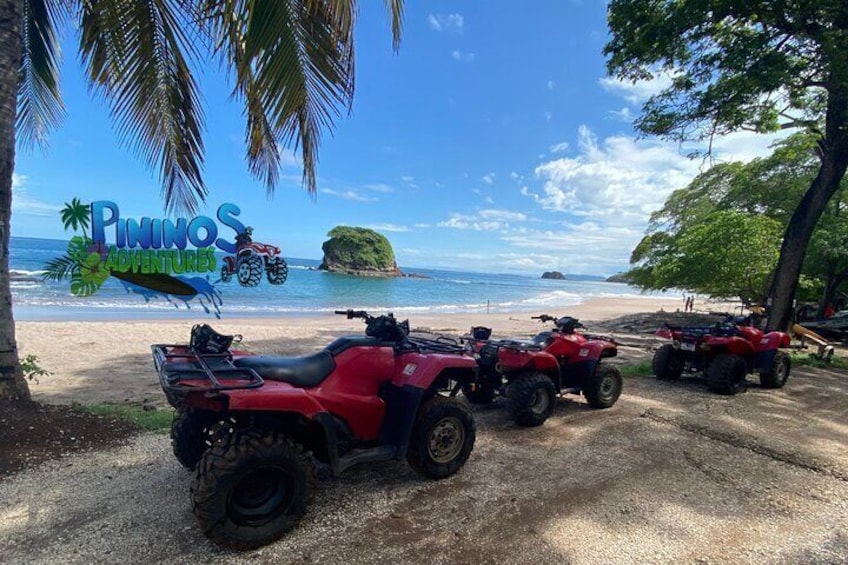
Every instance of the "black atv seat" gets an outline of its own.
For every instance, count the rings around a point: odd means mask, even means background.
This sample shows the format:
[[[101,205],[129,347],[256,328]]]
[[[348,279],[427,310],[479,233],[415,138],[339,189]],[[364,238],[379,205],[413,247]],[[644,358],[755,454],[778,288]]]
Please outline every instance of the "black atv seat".
[[[332,355],[325,350],[318,353],[303,357],[281,357],[247,356],[234,359],[233,364],[237,367],[251,368],[265,380],[281,381],[303,388],[311,388],[317,386],[332,373],[335,368],[335,362]]]

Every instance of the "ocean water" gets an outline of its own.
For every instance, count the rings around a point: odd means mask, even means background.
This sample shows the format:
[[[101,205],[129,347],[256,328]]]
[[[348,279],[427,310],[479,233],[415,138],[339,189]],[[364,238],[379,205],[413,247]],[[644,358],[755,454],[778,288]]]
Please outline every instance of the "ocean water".
[[[280,286],[269,285],[265,279],[257,287],[243,288],[234,279],[227,283],[217,282],[218,274],[210,274],[210,280],[220,292],[222,303],[219,308],[221,317],[272,316],[295,316],[331,314],[333,310],[350,308],[381,312],[390,311],[406,315],[417,313],[499,312],[528,311],[543,313],[565,313],[568,307],[591,298],[603,297],[670,296],[643,294],[637,289],[623,284],[574,280],[558,281],[513,274],[490,274],[400,267],[404,272],[421,274],[429,278],[385,278],[355,277],[314,270],[321,261],[286,257],[289,267],[288,281]],[[206,301],[170,302],[164,297],[146,298],[128,291],[119,280],[111,278],[91,297],[82,298],[71,295],[68,282],[42,282],[40,274],[46,262],[66,252],[67,241],[12,237],[10,249],[10,263],[14,311],[17,320],[163,318],[195,318],[199,315],[213,317],[216,310]],[[220,266],[223,254],[217,254]]]

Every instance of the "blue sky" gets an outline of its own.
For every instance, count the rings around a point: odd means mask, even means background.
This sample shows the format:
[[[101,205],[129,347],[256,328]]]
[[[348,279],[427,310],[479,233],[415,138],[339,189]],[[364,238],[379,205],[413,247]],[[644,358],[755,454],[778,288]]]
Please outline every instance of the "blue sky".
[[[242,208],[241,220],[254,227],[255,239],[278,244],[286,256],[320,258],[327,231],[339,224],[373,227],[390,238],[400,265],[535,274],[544,270],[607,275],[626,269],[630,252],[643,233],[649,216],[673,189],[685,186],[705,164],[687,159],[676,145],[649,139],[636,140],[631,123],[645,99],[664,85],[663,77],[633,86],[606,78],[602,49],[607,39],[605,2],[590,0],[537,0],[529,10],[507,1],[408,1],[401,52],[393,54],[389,26],[380,3],[363,3],[357,30],[357,87],[352,116],[339,121],[334,135],[325,135],[320,154],[318,197],[313,201],[301,187],[297,156],[289,152],[283,181],[270,201],[261,183],[251,178],[245,165],[241,108],[229,100],[230,86],[215,64],[199,71],[207,115],[205,180],[211,192],[204,213],[212,216],[222,202],[234,202]],[[117,201],[123,217],[162,216],[157,176],[119,142],[104,103],[89,95],[75,51],[75,36],[66,37],[62,87],[68,115],[62,127],[52,135],[48,151],[19,152],[14,180],[13,236],[63,238],[57,210],[69,199]],[[717,159],[748,159],[766,152],[771,138],[741,132],[716,141]]]

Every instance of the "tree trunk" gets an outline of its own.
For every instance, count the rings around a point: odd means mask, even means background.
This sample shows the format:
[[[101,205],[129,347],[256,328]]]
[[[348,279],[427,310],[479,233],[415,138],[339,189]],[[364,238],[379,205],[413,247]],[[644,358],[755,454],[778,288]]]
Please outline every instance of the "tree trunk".
[[[820,142],[821,162],[819,172],[794,212],[785,231],[779,259],[769,294],[769,314],[767,326],[769,330],[786,330],[794,320],[793,304],[799,278],[810,238],[821,216],[832,197],[838,189],[848,167],[848,67],[842,61],[832,63],[833,69],[830,75],[824,139]]]
[[[0,87],[0,399],[11,399],[30,400],[30,392],[21,369],[17,352],[10,286],[9,261],[9,248],[11,223],[12,179],[15,157],[15,130],[18,81],[22,49],[23,0],[0,0]]]
[[[833,303],[838,288],[844,281],[848,273],[843,272],[832,276],[827,279],[821,299],[817,309],[817,318],[823,318],[828,305]]]

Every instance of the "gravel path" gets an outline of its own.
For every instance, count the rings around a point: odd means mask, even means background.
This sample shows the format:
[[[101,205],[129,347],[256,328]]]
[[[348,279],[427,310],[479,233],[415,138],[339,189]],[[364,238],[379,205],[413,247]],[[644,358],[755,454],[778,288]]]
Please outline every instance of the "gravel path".
[[[188,503],[190,476],[172,458],[167,437],[143,434],[123,448],[60,460],[0,482],[0,561],[7,563],[581,563],[848,563],[848,378],[846,374],[796,369],[785,390],[765,391],[754,387],[732,399],[711,395],[693,378],[670,384],[647,378],[627,379],[624,396],[612,410],[592,411],[577,396],[561,401],[553,417],[539,429],[513,428],[501,403],[475,411],[479,428],[477,446],[463,471],[440,483],[420,479],[403,463],[362,466],[335,480],[322,471],[316,498],[301,526],[279,542],[256,551],[239,554],[216,549],[200,534]]]

